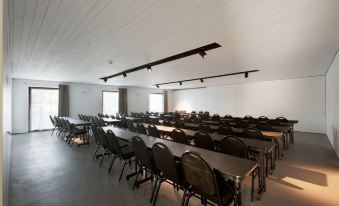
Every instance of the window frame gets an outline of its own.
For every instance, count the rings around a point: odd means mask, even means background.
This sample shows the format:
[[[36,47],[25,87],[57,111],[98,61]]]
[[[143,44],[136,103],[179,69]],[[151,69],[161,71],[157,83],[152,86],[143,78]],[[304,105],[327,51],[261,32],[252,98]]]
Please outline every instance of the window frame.
[[[29,97],[28,106],[28,132],[43,131],[47,131],[51,129],[34,130],[31,130],[31,106],[32,100],[31,93],[33,89],[50,90],[58,90],[59,93],[59,88],[53,87],[39,87],[31,86],[29,87],[28,88],[28,99]],[[58,101],[58,108],[59,106],[59,99]]]
[[[119,111],[119,92],[118,91],[110,90],[102,90],[102,99],[101,97],[102,103],[102,107],[101,111],[103,115],[104,113],[104,93],[106,92],[113,93],[117,93],[118,95],[118,113]],[[113,114],[114,116],[117,114]]]

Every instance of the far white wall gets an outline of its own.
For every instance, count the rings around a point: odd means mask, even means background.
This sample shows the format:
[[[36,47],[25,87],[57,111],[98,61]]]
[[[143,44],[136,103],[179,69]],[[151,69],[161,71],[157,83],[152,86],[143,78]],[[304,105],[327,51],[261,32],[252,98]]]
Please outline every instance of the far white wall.
[[[144,112],[149,110],[149,94],[154,93],[163,93],[163,90],[157,89],[142,88],[136,87],[128,87],[127,96],[127,105],[128,113],[133,112]]]
[[[173,110],[200,111],[209,111],[211,115],[216,113],[221,115],[230,114],[233,116],[240,116],[251,115],[255,117],[263,115],[273,118],[283,116],[289,119],[295,119],[300,121],[295,127],[295,131],[299,131],[319,133],[325,133],[325,76],[318,77],[302,78],[251,83],[245,84],[227,85],[203,88],[199,89],[181,90],[173,91],[172,96],[172,106]]]
[[[337,54],[326,76],[326,132],[329,139],[339,159],[339,84],[338,80],[339,74],[339,55]]]

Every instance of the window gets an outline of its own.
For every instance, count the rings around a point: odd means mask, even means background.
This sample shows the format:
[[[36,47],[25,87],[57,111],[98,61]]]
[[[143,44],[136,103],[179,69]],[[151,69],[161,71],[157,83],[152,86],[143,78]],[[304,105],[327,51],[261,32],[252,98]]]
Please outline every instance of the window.
[[[103,91],[103,114],[113,115],[117,115],[115,114],[118,113],[118,106],[119,102],[118,92],[112,91]]]
[[[30,87],[29,90],[29,119],[30,131],[38,130],[42,130],[49,129],[53,128],[49,115],[53,116],[57,116],[58,114],[58,108],[59,90],[55,88],[38,88]]]
[[[164,95],[162,94],[149,94],[149,111],[152,112],[164,112]]]

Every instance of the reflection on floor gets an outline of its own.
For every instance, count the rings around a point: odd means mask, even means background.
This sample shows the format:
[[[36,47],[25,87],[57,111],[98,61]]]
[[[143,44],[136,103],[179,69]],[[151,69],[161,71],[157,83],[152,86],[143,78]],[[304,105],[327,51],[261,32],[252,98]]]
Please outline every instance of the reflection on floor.
[[[102,167],[98,167],[99,160],[92,160],[91,156],[95,149],[95,145],[92,141],[90,146],[75,147],[71,148],[55,136],[50,136],[50,132],[39,132],[13,136],[10,188],[10,206],[30,205],[34,206],[43,205],[77,205],[81,206],[94,205],[102,206],[109,205],[151,205],[148,201],[151,193],[152,182],[145,183],[135,190],[131,190],[133,179],[127,181],[123,179],[119,184],[118,177],[122,164],[117,160],[111,173],[107,176],[108,158],[104,163]],[[286,153],[284,159],[277,162],[277,167],[273,174],[267,180],[267,191],[262,197],[261,201],[250,202],[250,177],[243,183],[243,205],[273,205],[277,206],[296,205],[323,205],[330,206],[339,205],[339,161],[325,135],[295,132],[295,142]],[[179,205],[182,197],[182,191],[176,192],[171,185],[165,183],[161,188],[157,205]],[[201,205],[199,200],[193,198],[189,205]],[[130,172],[127,166],[126,173]]]

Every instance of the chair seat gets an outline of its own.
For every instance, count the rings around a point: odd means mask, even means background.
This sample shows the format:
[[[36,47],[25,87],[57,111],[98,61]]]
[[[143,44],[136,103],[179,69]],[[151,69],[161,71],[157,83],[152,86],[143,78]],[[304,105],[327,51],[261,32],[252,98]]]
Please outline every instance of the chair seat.
[[[130,148],[129,146],[127,147],[123,147],[121,148],[122,156],[123,159],[128,159],[134,156],[134,152],[131,146]]]

